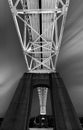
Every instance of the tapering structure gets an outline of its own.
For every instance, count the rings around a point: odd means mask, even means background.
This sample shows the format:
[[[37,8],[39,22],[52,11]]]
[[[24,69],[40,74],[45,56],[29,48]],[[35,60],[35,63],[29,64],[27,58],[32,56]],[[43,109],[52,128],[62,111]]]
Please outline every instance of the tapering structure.
[[[20,41],[23,51],[27,66],[28,72],[37,73],[45,73],[55,72],[56,70],[56,65],[59,52],[62,38],[64,27],[65,20],[67,13],[69,4],[69,0],[28,0],[16,0],[16,2],[13,0],[8,0],[13,16],[16,27]]]
[[[61,42],[63,34],[64,26],[69,5],[69,0],[8,0],[9,5],[11,10],[18,34],[27,66],[27,73],[24,74],[17,88],[16,92],[10,105],[4,120],[1,127],[1,130],[26,130],[31,129],[31,127],[45,129],[66,130],[81,130],[81,127],[79,123],[78,118],[72,104],[62,79],[59,74],[56,70],[56,65],[60,49]],[[39,98],[39,106],[40,110],[39,115],[36,116],[32,121],[31,116],[31,112],[33,95],[34,89],[37,89]],[[52,112],[52,125],[50,125],[47,113],[47,103],[48,93],[50,90],[50,96]],[[31,120],[32,122],[32,127],[30,122]],[[37,111],[34,112],[37,113]]]

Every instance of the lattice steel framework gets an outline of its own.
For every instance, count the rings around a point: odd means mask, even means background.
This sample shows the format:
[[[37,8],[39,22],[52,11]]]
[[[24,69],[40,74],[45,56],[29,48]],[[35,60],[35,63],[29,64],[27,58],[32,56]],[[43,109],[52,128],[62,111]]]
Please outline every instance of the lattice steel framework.
[[[64,27],[64,25],[68,9],[69,4],[69,0],[12,0],[8,0],[13,16],[16,27],[20,41],[23,51],[27,66],[28,70],[28,72],[45,73],[55,72],[56,70],[56,65],[59,53],[61,43]],[[39,2],[41,1],[41,3]]]

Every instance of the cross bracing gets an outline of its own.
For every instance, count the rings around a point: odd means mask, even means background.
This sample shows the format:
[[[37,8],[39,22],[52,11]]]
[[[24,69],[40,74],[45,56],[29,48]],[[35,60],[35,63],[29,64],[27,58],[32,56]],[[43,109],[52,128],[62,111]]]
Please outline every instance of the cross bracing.
[[[20,41],[23,51],[27,66],[29,72],[36,72],[41,73],[46,72],[48,73],[57,71],[56,70],[56,65],[60,49],[61,42],[63,34],[64,26],[65,21],[69,5],[69,0],[8,0],[13,16],[16,27]]]

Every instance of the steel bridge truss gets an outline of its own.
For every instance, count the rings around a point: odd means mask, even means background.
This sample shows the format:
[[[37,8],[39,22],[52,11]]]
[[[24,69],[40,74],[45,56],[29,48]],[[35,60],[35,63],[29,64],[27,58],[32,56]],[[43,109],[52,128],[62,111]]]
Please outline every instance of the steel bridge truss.
[[[69,0],[54,0],[55,2],[54,8],[37,8],[33,9],[29,7],[30,5],[30,0],[8,0],[13,16],[16,27],[20,41],[22,47],[28,70],[28,72],[32,72],[41,73],[48,72],[46,73],[55,72],[56,70],[56,65],[59,53],[61,42],[63,34],[64,26],[65,21],[69,5]],[[45,27],[45,26],[42,28],[46,28],[41,32],[37,29],[35,27],[37,24],[33,26],[32,21],[31,22],[33,16],[38,16],[37,19],[40,15],[41,16],[43,20],[41,22],[40,20],[40,25],[37,26],[42,26],[44,20],[45,23],[44,17],[45,19],[47,16],[48,21],[50,21],[49,25]],[[35,20],[34,18],[34,22],[35,24]],[[50,36],[51,35],[51,38],[49,38]],[[48,33],[49,33],[51,34],[49,35]],[[48,24],[47,22],[46,25]],[[34,1],[36,0],[32,0]],[[51,33],[50,31],[51,29]],[[48,38],[47,36],[48,35]]]

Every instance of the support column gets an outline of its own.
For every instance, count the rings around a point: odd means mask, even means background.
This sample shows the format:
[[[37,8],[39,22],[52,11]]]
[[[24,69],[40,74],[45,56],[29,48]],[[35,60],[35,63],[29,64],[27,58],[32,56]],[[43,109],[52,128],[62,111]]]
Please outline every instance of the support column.
[[[31,107],[31,101],[32,95],[31,90],[32,92],[31,82],[32,74],[25,73],[21,79],[19,83],[13,98],[11,102],[7,112],[4,118],[4,122],[3,120],[2,125],[0,129],[1,130],[28,130],[27,127],[29,127],[29,119]]]
[[[52,74],[51,75],[51,91],[53,100],[53,104],[56,123],[56,129],[59,130],[82,130],[80,123],[74,108],[69,96],[69,95],[66,89],[62,79],[59,74],[60,73],[54,73]]]

